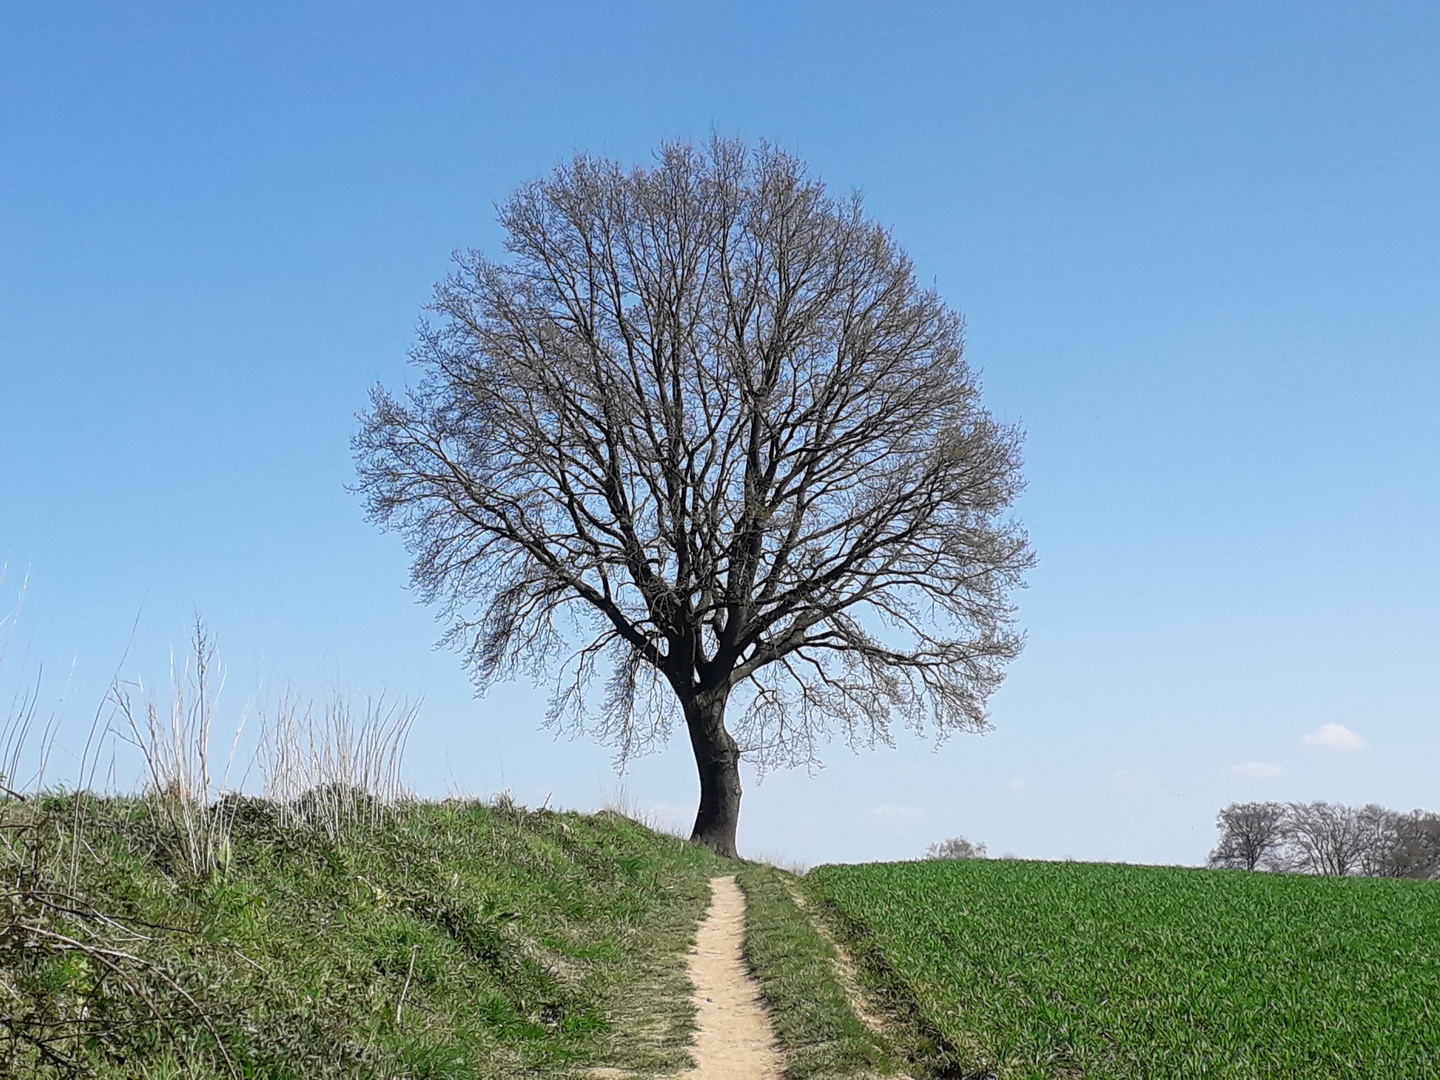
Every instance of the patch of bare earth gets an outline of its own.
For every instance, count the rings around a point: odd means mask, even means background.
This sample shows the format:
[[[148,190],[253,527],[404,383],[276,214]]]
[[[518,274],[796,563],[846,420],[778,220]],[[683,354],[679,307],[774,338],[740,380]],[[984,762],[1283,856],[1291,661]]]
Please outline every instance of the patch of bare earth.
[[[697,1033],[692,1052],[698,1066],[683,1075],[694,1080],[781,1080],[784,1064],[774,1045],[774,1034],[759,996],[758,988],[741,960],[745,923],[745,899],[733,876],[712,878],[712,903],[699,929],[696,944],[689,958],[689,975],[695,987]]]
[[[712,901],[689,956],[689,976],[694,988],[697,1033],[690,1050],[697,1067],[678,1075],[685,1080],[783,1080],[783,1059],[774,1046],[774,1035],[759,995],[758,986],[744,966],[742,957],[745,923],[745,901],[733,875],[711,879]],[[618,1068],[587,1069],[586,1075],[594,1080],[620,1080],[634,1075]]]

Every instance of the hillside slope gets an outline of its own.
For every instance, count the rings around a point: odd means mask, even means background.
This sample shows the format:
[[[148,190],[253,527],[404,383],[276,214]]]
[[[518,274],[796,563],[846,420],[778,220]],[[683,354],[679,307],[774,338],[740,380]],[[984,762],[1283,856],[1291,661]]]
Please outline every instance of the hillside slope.
[[[253,799],[227,800],[210,812],[226,815],[213,867],[196,873],[193,840],[159,801],[72,796],[0,801],[0,997],[0,1074],[19,1076],[469,1077],[556,1074],[602,1064],[649,1075],[683,1068],[693,1016],[683,957],[709,896],[707,881],[717,860],[705,849],[657,834],[618,816],[528,811],[509,803],[413,803],[379,814],[361,814],[338,829]]]

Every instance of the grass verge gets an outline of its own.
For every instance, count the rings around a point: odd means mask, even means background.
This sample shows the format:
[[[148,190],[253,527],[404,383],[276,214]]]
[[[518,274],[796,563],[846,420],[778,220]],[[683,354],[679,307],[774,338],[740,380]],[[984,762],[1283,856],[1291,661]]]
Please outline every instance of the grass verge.
[[[1328,1080],[1336,1076],[1392,1080],[1440,1077],[1440,886],[1430,882],[1296,876],[1129,866],[968,860],[816,868],[803,881],[808,894],[832,908],[861,953],[873,954],[872,977],[889,978],[914,1004],[921,1025],[937,1033],[954,1056],[959,1075],[992,1074],[1006,1080],[1064,1077]]]
[[[744,959],[759,984],[779,1044],[787,1058],[786,1076],[794,1080],[815,1080],[896,1075],[904,1071],[905,1046],[898,1033],[876,1032],[858,1017],[837,974],[835,948],[797,904],[792,888],[798,879],[782,870],[759,864],[744,864],[735,874],[747,901]]]
[[[47,795],[0,805],[0,1075],[48,1077],[454,1077],[563,1076],[604,1065],[647,1076],[685,1068],[693,1014],[685,960],[717,861],[707,850],[650,831],[623,818],[525,810],[510,803],[412,803],[340,832],[305,827],[271,801],[228,798],[216,809],[230,818],[228,842],[214,873],[194,874],[171,822],[154,800]]]

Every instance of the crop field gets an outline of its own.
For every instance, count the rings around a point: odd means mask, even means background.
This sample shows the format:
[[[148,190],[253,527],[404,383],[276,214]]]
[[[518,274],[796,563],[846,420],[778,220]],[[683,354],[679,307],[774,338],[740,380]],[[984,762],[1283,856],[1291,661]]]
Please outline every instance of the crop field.
[[[849,940],[868,978],[903,1001],[919,1024],[947,1043],[957,1069],[1013,1078],[1276,1078],[1440,1078],[1440,883],[1091,864],[957,860],[817,868],[804,884]]]

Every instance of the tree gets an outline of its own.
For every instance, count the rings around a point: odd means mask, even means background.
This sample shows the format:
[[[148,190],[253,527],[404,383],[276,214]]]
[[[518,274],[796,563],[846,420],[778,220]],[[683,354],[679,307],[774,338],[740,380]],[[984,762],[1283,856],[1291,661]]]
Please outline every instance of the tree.
[[[1355,813],[1355,822],[1359,834],[1358,873],[1363,876],[1388,877],[1402,877],[1400,850],[1402,842],[1401,827],[1403,815],[1373,803],[1365,806]]]
[[[1302,872],[1344,877],[1359,869],[1367,838],[1362,812],[1351,806],[1318,801],[1309,804],[1294,802],[1288,804],[1283,834],[1284,843],[1287,850],[1287,868]]]
[[[1256,802],[1231,804],[1220,811],[1216,826],[1222,830],[1221,841],[1208,857],[1211,867],[1263,868],[1339,876],[1350,875],[1428,879],[1440,876],[1440,816],[1418,809],[1406,815],[1372,803],[1360,808],[1327,802],[1295,803]]]
[[[1274,802],[1231,803],[1220,811],[1217,818],[1217,828],[1222,830],[1221,839],[1208,858],[1212,867],[1238,868],[1253,871],[1273,856],[1282,838],[1286,812],[1284,807]]]
[[[963,836],[956,836],[940,842],[930,844],[927,849],[926,859],[931,860],[962,859],[982,859],[986,857],[987,851],[986,844],[982,842],[977,844],[973,843]]]
[[[1440,877],[1440,816],[1416,808],[1410,814],[1400,817],[1397,823],[1398,842],[1394,850],[1396,876],[1428,880]]]
[[[690,736],[701,787],[693,839],[734,855],[742,754],[764,767],[816,761],[819,744],[837,732],[853,747],[891,740],[894,721],[939,732],[986,729],[985,703],[1020,647],[1008,598],[1032,560],[1022,530],[1006,515],[1021,486],[1017,434],[980,407],[978,384],[962,357],[962,319],[916,281],[911,263],[886,230],[865,218],[859,198],[835,199],[788,153],[716,138],[707,146],[665,145],[653,168],[630,170],[584,154],[515,192],[499,209],[509,260],[467,252],[436,291],[412,357],[424,375],[402,400],[377,387],[353,448],[370,518],[401,530],[413,555],[412,584],[450,625],[444,640],[461,649],[479,689],[517,672],[539,675],[562,657],[549,719],[559,727],[585,723],[626,757],[664,739],[679,718]],[[598,703],[588,691],[598,668],[609,673]]]

